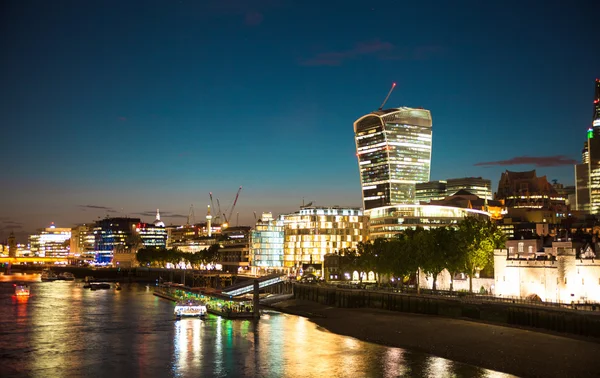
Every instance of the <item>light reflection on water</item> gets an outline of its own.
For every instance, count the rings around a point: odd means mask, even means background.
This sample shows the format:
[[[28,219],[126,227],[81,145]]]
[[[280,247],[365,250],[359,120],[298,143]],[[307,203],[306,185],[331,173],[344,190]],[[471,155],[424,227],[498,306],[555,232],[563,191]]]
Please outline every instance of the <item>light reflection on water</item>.
[[[509,376],[444,359],[368,343],[324,331],[305,318],[268,311],[258,322],[223,319],[210,315],[204,320],[193,319],[173,320],[173,304],[154,296],[142,285],[123,285],[123,291],[105,290],[91,291],[83,288],[80,282],[31,283],[32,297],[21,300],[11,295],[12,284],[0,283],[0,370],[1,376],[61,377],[186,377],[190,376],[239,377],[371,377],[397,377],[401,376],[422,377],[502,377]]]

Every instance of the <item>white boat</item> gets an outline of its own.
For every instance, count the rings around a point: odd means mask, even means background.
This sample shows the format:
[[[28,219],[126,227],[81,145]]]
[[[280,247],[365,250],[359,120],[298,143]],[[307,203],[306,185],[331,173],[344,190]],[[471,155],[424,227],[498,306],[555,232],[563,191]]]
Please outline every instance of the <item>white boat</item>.
[[[71,281],[75,280],[75,276],[71,273],[69,272],[64,272],[58,275],[58,279],[61,280]]]
[[[45,282],[54,281],[58,280],[58,276],[53,271],[49,270],[44,270],[41,275],[41,281]]]
[[[206,315],[207,311],[206,305],[202,302],[193,300],[184,300],[186,301],[181,301],[176,304],[174,311],[175,316],[178,320],[183,317],[201,317]]]
[[[15,290],[15,295],[20,297],[23,296],[29,296],[30,294],[30,290],[29,286],[24,283],[17,283],[19,284],[14,284]]]

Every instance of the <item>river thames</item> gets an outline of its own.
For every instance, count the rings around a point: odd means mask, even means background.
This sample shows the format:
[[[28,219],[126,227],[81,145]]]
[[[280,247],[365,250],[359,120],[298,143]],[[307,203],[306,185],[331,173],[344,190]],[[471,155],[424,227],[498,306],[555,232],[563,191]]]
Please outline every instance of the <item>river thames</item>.
[[[39,275],[19,276],[15,279],[30,280],[31,296],[23,299],[13,296],[11,278],[3,276],[0,285],[0,377],[185,377],[198,376],[223,377],[508,377],[508,375],[419,353],[363,342],[353,338],[334,334],[320,328],[306,318],[266,310],[259,321],[227,320],[210,314],[204,320],[194,319],[174,320],[173,313],[174,304],[152,295],[152,288],[137,284],[124,284],[122,291],[84,289],[82,282],[37,282]]]

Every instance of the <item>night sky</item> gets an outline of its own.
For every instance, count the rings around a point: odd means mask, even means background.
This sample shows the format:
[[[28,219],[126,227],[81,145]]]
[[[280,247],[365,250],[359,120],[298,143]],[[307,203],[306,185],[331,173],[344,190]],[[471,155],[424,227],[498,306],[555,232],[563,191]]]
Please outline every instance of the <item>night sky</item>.
[[[574,184],[573,163],[579,161],[586,130],[591,124],[594,79],[600,76],[599,1],[502,1],[290,1],[284,0],[120,1],[36,1],[14,0],[0,4],[1,82],[0,123],[2,127],[0,221],[0,239],[13,229],[20,237],[53,221],[59,226],[95,221],[98,217],[128,215],[152,222],[156,208],[160,208],[167,224],[184,222],[192,203],[197,221],[203,221],[211,190],[224,209],[231,205],[239,185],[244,186],[238,204],[240,224],[254,224],[253,211],[280,213],[296,210],[303,200],[321,205],[361,206],[361,197],[352,124],[355,119],[378,108],[393,81],[398,84],[386,107],[407,106],[428,108],[433,116],[433,146],[431,180],[477,175],[492,179],[495,186],[503,170],[533,170],[565,184]]]

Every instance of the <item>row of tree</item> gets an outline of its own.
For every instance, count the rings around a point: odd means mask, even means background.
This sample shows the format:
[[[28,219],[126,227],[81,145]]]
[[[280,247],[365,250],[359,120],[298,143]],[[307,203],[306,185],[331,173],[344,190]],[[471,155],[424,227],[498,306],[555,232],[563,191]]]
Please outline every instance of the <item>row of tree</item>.
[[[140,248],[136,254],[136,258],[140,265],[145,266],[152,266],[165,267],[169,263],[176,265],[182,262],[191,266],[195,269],[199,269],[202,265],[215,264],[219,258],[218,254],[219,248],[219,244],[213,244],[208,248],[195,253],[188,253],[180,251],[176,248],[167,249],[165,248],[160,249],[152,248]]]
[[[422,271],[433,277],[433,289],[436,290],[436,278],[446,268],[453,278],[457,273],[466,273],[469,278],[469,287],[472,292],[472,279],[476,272],[483,269],[493,261],[493,252],[495,248],[504,248],[505,237],[502,231],[490,220],[483,220],[472,217],[466,217],[454,227],[439,227],[426,230],[420,227],[411,230],[407,230],[394,239],[376,239],[372,242],[359,244],[356,250],[346,249],[338,251],[341,271],[375,272],[378,282],[382,275],[386,275],[400,278],[400,282],[411,275]],[[362,284],[362,273],[360,277]]]

